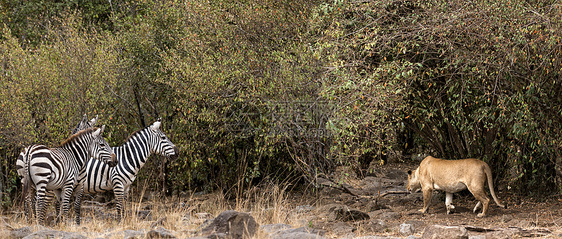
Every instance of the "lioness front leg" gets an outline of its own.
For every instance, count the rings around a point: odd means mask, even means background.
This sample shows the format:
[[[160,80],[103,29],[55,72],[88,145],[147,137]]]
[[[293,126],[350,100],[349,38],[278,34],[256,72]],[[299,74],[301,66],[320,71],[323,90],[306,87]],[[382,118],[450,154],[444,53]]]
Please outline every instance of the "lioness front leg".
[[[434,191],[430,188],[426,189],[422,189],[423,195],[424,206],[422,209],[418,210],[423,213],[427,213],[428,210],[431,202],[432,196],[432,191]]]
[[[452,204],[453,193],[446,192],[446,197],[445,201],[447,212],[447,214],[450,214],[452,209],[453,211],[455,208]]]

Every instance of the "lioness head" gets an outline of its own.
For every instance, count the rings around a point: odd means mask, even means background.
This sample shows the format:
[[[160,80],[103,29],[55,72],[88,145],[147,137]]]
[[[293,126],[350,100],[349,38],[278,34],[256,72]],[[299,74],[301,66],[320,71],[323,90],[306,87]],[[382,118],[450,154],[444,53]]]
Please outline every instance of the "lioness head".
[[[408,173],[408,177],[407,190],[411,192],[415,192],[421,189],[421,184],[419,178],[419,168],[413,171],[409,170]]]

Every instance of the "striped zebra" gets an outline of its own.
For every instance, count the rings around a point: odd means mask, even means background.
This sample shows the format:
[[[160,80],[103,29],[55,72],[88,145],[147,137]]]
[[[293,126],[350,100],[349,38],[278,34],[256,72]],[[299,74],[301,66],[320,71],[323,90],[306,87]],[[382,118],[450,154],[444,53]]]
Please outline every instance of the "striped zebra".
[[[24,186],[24,179],[25,171],[24,166],[27,162],[25,160],[29,150],[30,146],[24,148],[18,157],[16,161],[16,167],[17,173],[21,178],[21,182]],[[84,114],[83,118],[73,130],[72,129],[71,135],[72,135],[82,130],[94,127],[98,120],[98,116],[90,120],[89,121],[86,114]],[[31,193],[27,193],[25,198],[21,198],[24,200],[24,210],[25,214],[29,221],[32,219],[34,210],[33,203],[35,202],[34,198]],[[46,195],[46,201],[49,202],[53,200],[54,194],[52,191],[47,191]],[[57,211],[57,215],[59,212],[58,202],[55,207]]]
[[[102,136],[105,125],[100,128],[91,128],[80,131],[72,136],[62,143],[60,147],[56,148],[49,148],[43,145],[34,145],[29,147],[25,156],[23,187],[24,199],[30,187],[36,187],[36,203],[35,207],[36,215],[36,219],[39,224],[44,224],[45,219],[47,190],[52,190],[58,198],[62,199],[61,209],[56,221],[60,221],[68,212],[70,203],[69,202],[71,196],[78,181],[80,173],[84,170],[85,163],[88,159],[93,158],[108,163],[111,167],[116,165],[116,156],[111,148]]]
[[[151,125],[130,135],[126,142],[121,146],[112,148],[117,156],[117,166],[108,168],[107,164],[100,161],[90,159],[85,166],[85,170],[80,176],[79,186],[76,188],[75,201],[75,208],[76,224],[80,224],[80,217],[81,201],[83,193],[90,194],[99,193],[114,190],[119,221],[124,215],[124,206],[130,186],[136,178],[139,171],[143,166],[148,158],[154,153],[174,159],[178,157],[179,152],[177,148],[160,129],[161,123],[161,119],[159,119]]]

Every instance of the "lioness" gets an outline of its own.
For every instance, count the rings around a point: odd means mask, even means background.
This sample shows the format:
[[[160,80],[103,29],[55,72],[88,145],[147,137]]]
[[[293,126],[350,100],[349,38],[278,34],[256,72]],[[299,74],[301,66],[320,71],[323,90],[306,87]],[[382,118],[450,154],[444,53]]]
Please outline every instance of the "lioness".
[[[478,201],[473,210],[474,214],[480,206],[483,205],[482,212],[477,215],[479,217],[484,217],[488,209],[490,200],[487,196],[484,187],[486,180],[492,196],[496,204],[504,209],[506,207],[499,203],[494,191],[491,170],[487,163],[477,159],[447,160],[440,159],[429,156],[424,159],[416,170],[412,171],[408,171],[408,181],[407,188],[409,192],[414,192],[421,188],[424,200],[424,207],[418,211],[426,213],[430,205],[433,190],[441,190],[446,192],[446,198],[445,202],[448,215],[451,210],[455,208],[451,203],[453,194],[468,188],[468,189]]]

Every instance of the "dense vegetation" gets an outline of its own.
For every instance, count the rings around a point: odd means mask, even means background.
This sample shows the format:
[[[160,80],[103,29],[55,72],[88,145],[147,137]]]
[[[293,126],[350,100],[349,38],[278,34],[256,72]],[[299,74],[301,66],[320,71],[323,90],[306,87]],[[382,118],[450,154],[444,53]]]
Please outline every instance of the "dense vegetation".
[[[514,193],[560,192],[562,101],[562,5],[557,1],[511,0],[478,0],[469,2],[457,0],[289,1],[153,1],[149,0],[95,1],[20,1],[5,0],[0,2],[1,39],[0,46],[0,137],[1,179],[4,205],[9,205],[17,195],[18,181],[14,168],[16,157],[25,145],[39,143],[55,146],[67,137],[85,112],[91,117],[99,115],[101,124],[107,125],[106,136],[111,145],[119,145],[130,134],[160,117],[164,119],[163,129],[181,150],[181,157],[174,161],[154,156],[137,182],[167,193],[189,190],[224,190],[229,194],[259,181],[297,179],[314,185],[318,175],[338,181],[333,169],[339,165],[348,166],[361,176],[370,163],[384,163],[387,159],[406,161],[421,153],[446,158],[480,157],[493,167],[497,181],[509,183]]]

